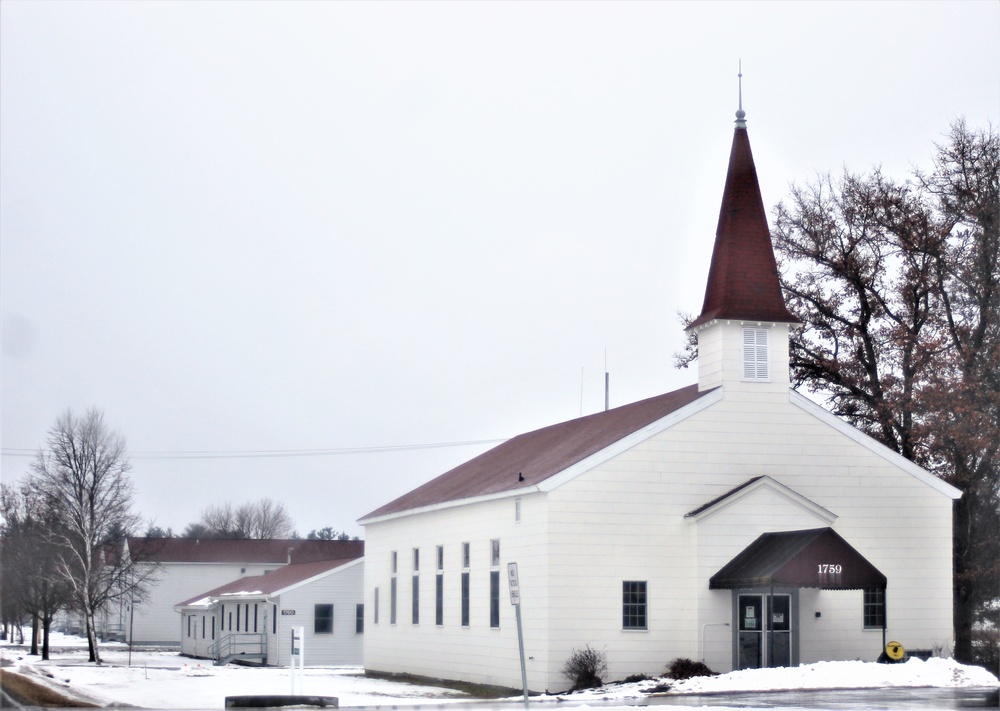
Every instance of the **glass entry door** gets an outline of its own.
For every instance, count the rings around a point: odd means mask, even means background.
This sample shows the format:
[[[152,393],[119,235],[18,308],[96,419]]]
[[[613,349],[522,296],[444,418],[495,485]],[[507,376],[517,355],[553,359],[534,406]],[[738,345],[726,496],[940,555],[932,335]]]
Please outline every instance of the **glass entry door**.
[[[763,621],[763,595],[738,595],[738,602],[738,669],[754,669],[762,666],[763,652]]]
[[[742,594],[737,596],[738,615],[737,640],[738,668],[783,667],[791,666],[792,658],[791,594]]]

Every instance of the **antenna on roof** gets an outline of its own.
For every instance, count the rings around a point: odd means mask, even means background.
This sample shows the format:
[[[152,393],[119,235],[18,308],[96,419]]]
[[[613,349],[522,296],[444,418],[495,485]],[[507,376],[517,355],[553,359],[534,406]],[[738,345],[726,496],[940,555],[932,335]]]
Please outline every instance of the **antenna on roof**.
[[[740,58],[739,63],[738,83],[739,87],[739,100],[738,109],[736,113],[736,119],[735,123],[737,128],[746,128],[745,113],[742,107],[742,62]]]
[[[605,411],[609,410],[609,391],[610,387],[609,380],[609,374],[607,362],[607,348],[605,351]]]

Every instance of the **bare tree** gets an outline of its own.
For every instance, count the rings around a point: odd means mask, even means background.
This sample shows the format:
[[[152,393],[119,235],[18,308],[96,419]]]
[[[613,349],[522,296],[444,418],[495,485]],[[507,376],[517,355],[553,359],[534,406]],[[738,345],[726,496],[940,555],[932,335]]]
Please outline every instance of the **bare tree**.
[[[804,320],[805,327],[792,337],[791,360],[794,383],[824,397],[833,411],[907,458],[914,460],[963,491],[954,511],[956,659],[996,667],[1000,652],[995,640],[977,640],[978,630],[994,629],[995,601],[1000,598],[1000,399],[1000,137],[994,129],[974,129],[957,120],[944,144],[937,147],[933,171],[902,181],[890,179],[877,170],[865,175],[847,173],[837,180],[826,175],[804,188],[793,188],[790,198],[776,208],[774,238],[790,309]]]
[[[286,538],[290,536],[293,528],[293,522],[283,504],[275,502],[268,498],[264,498],[250,504],[249,521],[248,529],[250,533],[250,538],[261,539],[273,539]]]
[[[51,511],[55,523],[47,535],[57,547],[56,578],[70,586],[74,608],[83,615],[91,661],[101,663],[97,641],[96,616],[116,600],[141,598],[155,568],[135,566],[135,561],[121,554],[124,536],[138,528],[142,520],[132,511],[133,487],[128,475],[130,468],[123,437],[105,427],[102,412],[92,408],[82,417],[76,417],[68,410],[50,430],[46,448],[39,452],[33,465],[32,485]]]
[[[203,510],[200,524],[209,537],[225,538],[244,538],[248,536],[238,534],[234,507],[230,501],[220,505],[209,505]]]
[[[56,613],[71,602],[71,589],[57,574],[58,551],[49,534],[55,522],[40,499],[28,485],[19,490],[9,485],[0,485],[0,563],[4,579],[5,617],[29,615],[32,621],[31,654],[39,654],[39,638],[41,634],[41,658],[48,661],[51,624]]]
[[[277,539],[291,537],[293,522],[284,505],[268,498],[264,498],[254,502],[248,502],[235,507],[230,503],[209,506],[203,511],[201,523],[189,525],[185,537],[191,537],[188,532],[198,532],[208,536],[219,538],[250,539]]]

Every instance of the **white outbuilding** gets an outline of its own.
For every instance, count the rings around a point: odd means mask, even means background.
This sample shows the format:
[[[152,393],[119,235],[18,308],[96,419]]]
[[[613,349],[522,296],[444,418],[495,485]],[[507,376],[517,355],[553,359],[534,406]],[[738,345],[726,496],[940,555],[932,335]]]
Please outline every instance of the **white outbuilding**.
[[[534,691],[562,691],[571,685],[561,671],[573,652],[588,645],[607,656],[609,681],[636,674],[657,675],[675,658],[703,660],[715,671],[849,659],[876,660],[890,639],[911,650],[949,650],[952,643],[952,505],[959,491],[845,423],[790,387],[789,332],[800,324],[784,304],[744,117],[738,112],[703,311],[690,327],[699,342],[698,382],[680,390],[520,435],[432,480],[361,518],[366,538],[364,657],[368,671],[410,674],[521,688],[515,609],[509,598],[508,565],[517,563],[528,687]]]
[[[181,653],[196,658],[208,659],[218,664],[236,661],[273,666],[290,666],[293,642],[302,653],[305,666],[360,666],[362,662],[364,625],[363,584],[364,558],[359,554],[351,558],[289,564],[262,575],[243,577],[175,605],[181,621]]]
[[[240,578],[262,575],[292,563],[302,563],[323,560],[353,559],[364,555],[364,541],[289,539],[217,539],[129,537],[123,552],[138,566],[151,567],[152,580],[142,599],[132,608],[126,599],[113,614],[121,638],[134,644],[152,646],[180,646],[184,637],[184,627],[179,625],[175,607],[177,603]]]

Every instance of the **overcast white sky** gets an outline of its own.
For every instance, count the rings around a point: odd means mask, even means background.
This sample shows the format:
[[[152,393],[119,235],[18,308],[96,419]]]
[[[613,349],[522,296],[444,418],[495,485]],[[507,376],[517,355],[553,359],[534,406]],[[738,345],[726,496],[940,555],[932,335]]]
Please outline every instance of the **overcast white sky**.
[[[327,525],[359,535],[358,517],[486,448],[484,444],[388,452],[351,450],[500,439],[603,408],[606,357],[614,406],[693,383],[695,372],[674,370],[671,361],[684,339],[675,313],[700,310],[737,106],[737,66],[742,58],[744,108],[767,207],[819,172],[881,167],[897,177],[927,161],[955,117],[979,126],[1000,120],[1000,6],[999,2],[436,2],[4,2],[0,6],[0,302],[2,310],[2,479],[20,478],[60,412],[97,406],[130,446],[138,512],[178,533],[210,504],[271,498],[285,503],[301,534]],[[328,450],[324,455],[234,457],[235,453]]]

